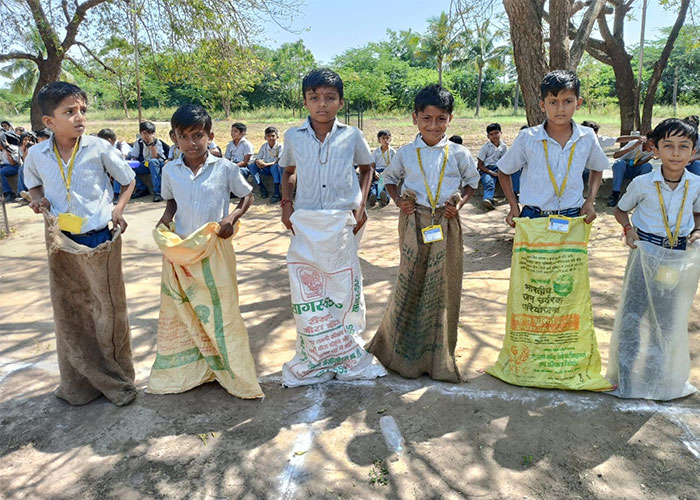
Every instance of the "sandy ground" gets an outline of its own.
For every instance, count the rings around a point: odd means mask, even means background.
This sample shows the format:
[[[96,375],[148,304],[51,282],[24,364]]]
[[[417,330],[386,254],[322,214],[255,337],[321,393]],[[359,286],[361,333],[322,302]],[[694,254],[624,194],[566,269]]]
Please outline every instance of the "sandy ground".
[[[132,405],[118,409],[103,398],[82,407],[72,407],[52,395],[58,376],[41,219],[24,207],[10,205],[9,216],[15,232],[0,242],[0,498],[50,498],[337,499],[697,499],[700,470],[700,395],[668,403],[618,399],[604,394],[540,390],[510,386],[480,372],[494,362],[502,343],[513,232],[502,222],[507,211],[503,201],[493,212],[485,212],[477,202],[465,206],[462,215],[465,267],[457,358],[466,383],[455,385],[434,382],[427,378],[410,381],[393,374],[377,381],[357,383],[333,382],[311,388],[283,389],[280,385],[281,364],[293,356],[295,337],[285,260],[288,237],[278,220],[279,208],[258,200],[248,213],[236,241],[242,313],[249,330],[251,346],[266,397],[263,401],[238,401],[213,382],[180,395],[155,396],[143,393],[155,354],[161,258],[149,234],[164,207],[146,199],[131,201],[126,214],[130,225],[124,237],[124,267],[139,395]],[[600,215],[594,226],[590,249],[591,296],[600,351],[605,366],[627,251],[619,239],[619,229],[605,203],[610,181],[597,200]],[[397,208],[370,209],[371,218],[359,253],[364,274],[369,339],[378,325],[397,273]],[[404,453],[393,462],[380,434],[379,417],[394,416],[406,441]],[[700,308],[696,299],[690,322],[692,382],[700,386]]]

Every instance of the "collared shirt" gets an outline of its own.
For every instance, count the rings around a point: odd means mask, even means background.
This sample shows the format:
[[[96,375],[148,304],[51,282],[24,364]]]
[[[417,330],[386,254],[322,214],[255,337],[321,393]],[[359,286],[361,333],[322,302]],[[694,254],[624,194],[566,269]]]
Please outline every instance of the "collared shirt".
[[[700,213],[700,177],[684,169],[682,177],[676,188],[672,190],[664,181],[660,166],[645,174],[635,177],[627,188],[625,193],[618,202],[618,208],[626,212],[634,209],[631,219],[632,224],[643,231],[663,237],[667,237],[656,186],[657,181],[659,183],[671,232],[675,235],[676,222],[683,198],[685,187],[685,180],[689,181],[688,192],[683,209],[681,224],[680,236],[687,236],[694,228],[694,212]]]
[[[522,130],[504,156],[497,163],[499,170],[506,174],[512,174],[523,168],[520,183],[520,204],[538,207],[543,210],[553,210],[573,208],[580,208],[583,204],[583,172],[585,168],[595,171],[602,171],[608,168],[609,162],[599,143],[592,128],[580,126],[572,121],[572,135],[563,147],[548,135],[545,129],[545,123]],[[547,141],[549,163],[559,190],[567,173],[567,168],[572,147],[576,144],[564,192],[560,201],[557,196],[548,171],[543,140]]]
[[[605,149],[613,147],[616,143],[617,141],[617,137],[611,137],[599,135],[597,136],[599,144],[605,151]]]
[[[395,155],[397,151],[389,145],[388,152],[383,152],[380,145],[372,154],[372,161],[375,165],[375,170],[378,172],[383,172],[386,167],[388,166]]]
[[[129,151],[128,157],[138,161],[140,153],[143,155],[143,161],[154,159],[165,159],[165,155],[162,141],[159,139],[155,139],[155,146],[157,154],[157,158],[153,158],[151,154],[151,148],[144,143],[143,139],[139,138],[133,145],[130,152]]]
[[[244,160],[245,156],[250,154],[251,155],[255,152],[252,144],[246,137],[242,137],[239,141],[237,146],[232,140],[227,145],[224,157],[234,163],[238,163]]]
[[[179,148],[176,144],[174,144],[170,147],[169,151],[167,160],[172,161],[180,158],[182,153]]]
[[[114,192],[109,175],[122,185],[128,185],[135,177],[134,172],[118,151],[108,142],[100,138],[84,135],[80,139],[80,145],[75,157],[70,189],[70,202],[54,150],[54,138],[44,141],[31,147],[27,156],[24,167],[24,179],[28,189],[43,186],[45,196],[51,205],[51,213],[56,216],[60,213],[69,212],[87,219],[80,232],[103,229],[112,218]],[[68,164],[62,164],[67,177]]]
[[[355,169],[355,165],[369,165],[371,161],[370,149],[361,131],[354,127],[341,123],[336,119],[330,131],[323,142],[318,140],[308,118],[301,126],[291,128],[284,133],[285,148],[278,163],[280,167],[295,166],[297,179],[295,203],[295,208],[315,210],[327,209],[352,210],[360,206],[362,202],[362,194]]]
[[[651,159],[653,152],[649,151],[643,151],[643,145],[641,140],[634,140],[634,146],[631,150],[617,158],[616,160],[623,160],[627,161],[630,160],[635,161],[635,160],[639,163],[643,163]],[[624,146],[629,147],[629,144]]]
[[[18,148],[12,145],[8,145],[9,150],[3,149],[0,153],[0,164],[10,164],[10,157],[17,163],[21,163],[21,160]]]
[[[436,196],[445,152],[445,146],[448,145],[448,156],[441,188],[437,204],[439,206],[445,203],[454,192],[461,192],[461,188],[468,185],[476,190],[480,177],[475,162],[468,149],[461,145],[449,142],[446,136],[434,146],[427,146],[419,133],[413,142],[400,147],[390,165],[383,173],[385,184],[399,184],[400,180],[404,180],[402,190],[411,189],[417,193],[416,203],[430,208],[430,203],[426,190],[426,180],[431,192],[432,196]],[[417,152],[420,148],[421,161],[425,175],[425,179],[419,165]]]
[[[260,148],[256,158],[259,159],[266,163],[272,162],[276,163],[278,162],[283,150],[283,144],[279,142],[275,143],[271,148],[266,141]]]
[[[477,158],[483,162],[485,166],[491,166],[496,165],[497,161],[501,159],[506,153],[508,148],[504,141],[500,141],[499,146],[495,146],[489,139],[480,149]]]
[[[229,214],[230,193],[241,198],[246,196],[252,191],[252,187],[247,183],[238,167],[228,160],[208,154],[204,164],[195,174],[184,164],[182,156],[164,166],[162,173],[161,195],[165,200],[174,199],[177,204],[177,210],[175,216],[176,233],[182,237],[186,237],[208,222],[219,222]]]

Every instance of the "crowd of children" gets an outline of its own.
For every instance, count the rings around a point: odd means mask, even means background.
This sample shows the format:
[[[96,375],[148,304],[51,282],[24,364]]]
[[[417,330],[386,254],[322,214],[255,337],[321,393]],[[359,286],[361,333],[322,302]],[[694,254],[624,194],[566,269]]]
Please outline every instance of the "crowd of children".
[[[47,85],[38,95],[44,123],[54,134],[45,144],[12,149],[0,135],[3,158],[3,180],[24,157],[23,178],[31,198],[30,208],[55,222],[65,239],[92,248],[108,243],[127,228],[122,212],[133,192],[141,189],[135,174],[150,174],[154,201],[166,200],[160,223],[184,239],[206,224],[216,221],[218,238],[229,239],[254,198],[247,177],[268,197],[261,175],[271,175],[275,186],[271,201],[281,203],[281,220],[292,236],[288,263],[298,337],[296,357],[282,368],[286,386],[314,383],[334,378],[374,378],[386,374],[380,364],[410,378],[427,374],[438,380],[461,382],[455,359],[462,281],[462,232],[459,213],[482,180],[484,207],[492,210],[495,185],[498,181],[510,207],[505,222],[514,228],[520,218],[545,219],[549,230],[565,232],[572,218],[581,217],[589,224],[597,217],[594,203],[608,160],[600,144],[610,145],[608,138],[598,137],[595,124],[579,125],[571,119],[581,104],[579,79],[570,71],[557,70],[548,74],[541,83],[541,105],[547,117],[543,124],[523,128],[509,147],[502,141],[500,124],[487,125],[487,140],[475,159],[457,136],[446,138],[455,100],[447,89],[433,84],[417,92],[412,119],[418,130],[415,140],[396,150],[391,147],[391,132],[382,129],[377,136],[380,146],[372,153],[360,130],[338,121],[337,113],[344,104],[342,79],[332,71],[324,69],[311,71],[301,84],[309,119],[285,132],[282,146],[277,129],[269,126],[255,160],[245,124],[234,122],[224,155],[213,143],[210,116],[200,106],[184,105],[174,113],[171,123],[172,148],[156,137],[153,123],[141,122],[138,140],[127,149],[108,128],[98,134],[108,142],[84,134],[87,97],[77,86],[62,82]],[[623,176],[636,177],[618,203],[619,185],[614,186],[615,214],[632,249],[638,239],[679,251],[700,236],[700,179],[685,167],[693,162],[698,133],[691,120],[666,119],[644,138],[621,137],[612,142],[633,139],[617,153]],[[400,272],[381,323],[366,349],[338,335],[356,337],[364,328],[364,302],[357,250],[367,216],[366,206],[391,200],[399,207]],[[70,377],[64,378],[64,369],[84,373],[82,381],[120,405],[133,400],[133,365],[116,374],[104,360],[112,354],[101,352],[88,368],[61,363],[62,384],[57,394],[76,405],[88,401],[71,397]],[[658,156],[663,166],[641,173],[651,154]],[[117,398],[104,381],[118,378],[122,392]],[[223,369],[213,357],[197,351],[215,371]],[[335,278],[347,271],[352,277],[339,290]],[[342,322],[353,313],[363,317],[350,327]],[[312,246],[318,261],[300,262]],[[201,336],[201,326],[191,325],[185,335]],[[240,199],[230,213],[230,193]],[[584,176],[588,172],[588,191],[584,198]],[[52,293],[55,315],[61,309]],[[181,307],[193,307],[185,297]],[[83,337],[98,333],[83,331]],[[119,194],[113,207],[113,193]]]

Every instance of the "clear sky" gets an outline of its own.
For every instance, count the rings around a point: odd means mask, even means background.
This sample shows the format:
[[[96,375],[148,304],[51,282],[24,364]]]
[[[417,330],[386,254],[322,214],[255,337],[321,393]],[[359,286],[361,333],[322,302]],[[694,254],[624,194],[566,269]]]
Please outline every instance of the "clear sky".
[[[265,33],[266,39],[260,40],[264,45],[276,48],[282,43],[295,41],[301,38],[307,48],[311,50],[318,62],[328,63],[336,56],[348,49],[364,46],[369,42],[385,40],[387,27],[396,31],[411,29],[421,34],[426,30],[428,18],[438,16],[442,11],[449,12],[451,0],[307,0],[300,10],[300,14],[292,24],[292,28],[301,33],[288,33],[272,23],[265,24]],[[659,36],[658,29],[672,25],[675,20],[675,13],[666,12],[655,0],[649,0],[646,31],[646,39],[653,39]],[[642,0],[637,0],[625,30],[625,38],[628,45],[639,44]]]

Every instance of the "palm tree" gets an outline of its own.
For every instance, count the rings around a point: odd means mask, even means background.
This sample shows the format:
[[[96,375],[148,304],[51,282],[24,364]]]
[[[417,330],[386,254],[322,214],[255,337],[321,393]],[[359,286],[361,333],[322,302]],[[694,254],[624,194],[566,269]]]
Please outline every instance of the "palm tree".
[[[470,45],[468,58],[472,61],[478,73],[478,77],[475,116],[479,116],[480,111],[481,97],[484,70],[487,68],[498,70],[502,70],[505,66],[504,58],[508,55],[508,46],[495,46],[495,42],[503,36],[503,31],[499,29],[490,32],[490,20],[487,19],[480,23],[474,23],[474,29],[469,33],[464,34],[469,39]]]
[[[460,33],[456,30],[454,21],[450,19],[446,13],[442,12],[440,16],[428,19],[429,24],[426,35],[425,34],[421,40],[418,56],[424,59],[435,59],[438,72],[438,83],[442,86],[442,74],[445,65],[458,58],[463,47],[463,43],[460,39]]]

